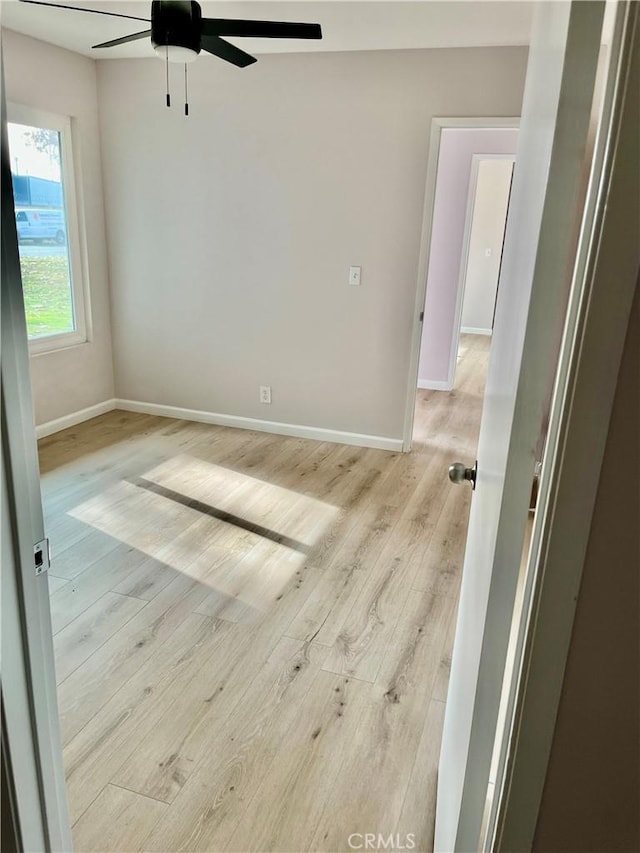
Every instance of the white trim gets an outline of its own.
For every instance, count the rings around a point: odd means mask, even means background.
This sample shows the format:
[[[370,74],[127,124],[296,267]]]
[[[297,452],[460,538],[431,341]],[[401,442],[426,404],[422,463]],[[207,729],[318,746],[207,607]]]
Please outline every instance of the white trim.
[[[86,408],[36,426],[36,437],[39,439],[43,438],[93,418],[111,411],[116,408],[115,399],[110,399]]]
[[[542,470],[530,559],[535,568],[525,589],[524,610],[515,656],[521,667],[512,683],[496,787],[501,796],[494,804],[485,850],[528,850],[532,847],[555,729],[583,569],[615,392],[637,279],[637,89],[640,17],[636,3],[618,4],[602,124],[598,137],[568,312],[570,318],[563,342],[550,420],[548,445]]]
[[[419,259],[413,326],[411,340],[402,448],[405,453],[411,450],[415,404],[415,396],[418,385],[418,374],[423,323],[420,318],[425,302],[436,184],[441,134],[443,128],[474,128],[491,129],[520,128],[520,117],[434,117],[432,120],[428,156]]]
[[[202,411],[154,403],[117,398],[113,398],[36,426],[38,440],[116,409],[133,412],[230,427],[350,445],[380,449],[397,452],[402,450],[402,440],[398,438],[355,433],[310,426],[285,423],[247,417]]]
[[[3,660],[2,680],[4,712],[3,740],[7,735],[22,850],[69,851],[73,849],[68,812],[57,701],[51,619],[46,571],[36,574],[34,567],[34,545],[45,538],[29,369],[28,345],[11,183],[4,94],[4,81],[0,79],[1,147],[1,180],[3,184],[1,204],[1,376],[3,413],[1,434],[3,474],[1,478],[2,496],[3,580],[3,640],[11,651]]]
[[[438,380],[425,380],[419,379],[417,385],[418,389],[428,390],[449,391],[453,389],[453,386],[448,381]]]
[[[233,415],[209,412],[140,401],[121,399],[115,399],[113,408],[134,412],[231,427],[331,442],[392,451],[402,451],[402,439],[341,431],[310,426],[284,423]]]
[[[469,327],[462,326],[460,329],[460,333],[465,334],[474,334],[478,335],[491,336],[493,331],[492,329],[481,328]]]

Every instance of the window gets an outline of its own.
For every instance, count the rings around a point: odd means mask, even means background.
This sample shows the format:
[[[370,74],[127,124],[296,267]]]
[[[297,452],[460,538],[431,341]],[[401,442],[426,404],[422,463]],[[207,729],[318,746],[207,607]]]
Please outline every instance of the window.
[[[8,131],[16,223],[28,336],[31,352],[41,352],[68,346],[86,341],[86,322],[84,305],[78,219],[74,183],[70,120],[66,117],[57,116],[15,105],[8,105]]]

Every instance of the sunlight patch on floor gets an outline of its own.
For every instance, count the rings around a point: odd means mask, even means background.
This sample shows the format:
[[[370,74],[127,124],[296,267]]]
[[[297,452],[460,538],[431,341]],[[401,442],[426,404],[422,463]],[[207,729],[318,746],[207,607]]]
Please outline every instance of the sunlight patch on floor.
[[[133,479],[118,481],[106,490],[69,511],[71,517],[149,556],[210,588],[211,592],[202,606],[202,612],[240,622],[268,609],[293,576],[301,571],[310,550],[337,516],[339,509],[331,504],[214,464],[182,454]]]

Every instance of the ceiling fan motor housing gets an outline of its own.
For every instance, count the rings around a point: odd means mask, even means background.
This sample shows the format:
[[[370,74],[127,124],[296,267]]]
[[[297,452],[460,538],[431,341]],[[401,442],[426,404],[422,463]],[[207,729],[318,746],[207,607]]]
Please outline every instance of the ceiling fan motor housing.
[[[200,5],[196,2],[181,2],[181,0],[153,0],[152,4],[151,25],[151,40],[154,48],[162,56],[161,49],[166,47],[181,48],[195,53],[194,58],[201,52],[201,42],[202,18]],[[183,55],[181,50],[178,55]],[[172,57],[168,55],[170,62]]]

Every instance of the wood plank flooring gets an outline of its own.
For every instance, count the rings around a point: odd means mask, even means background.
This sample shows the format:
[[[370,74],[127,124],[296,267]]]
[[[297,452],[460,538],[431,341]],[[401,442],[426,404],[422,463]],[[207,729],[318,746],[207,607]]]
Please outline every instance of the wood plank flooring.
[[[418,391],[413,453],[403,454],[330,444],[114,411],[39,443],[45,517],[54,555],[49,579],[64,757],[75,846],[77,851],[347,851],[352,833],[413,834],[417,851],[432,850],[436,772],[471,491],[448,484],[447,465],[475,457],[490,339],[463,335],[454,392]]]

